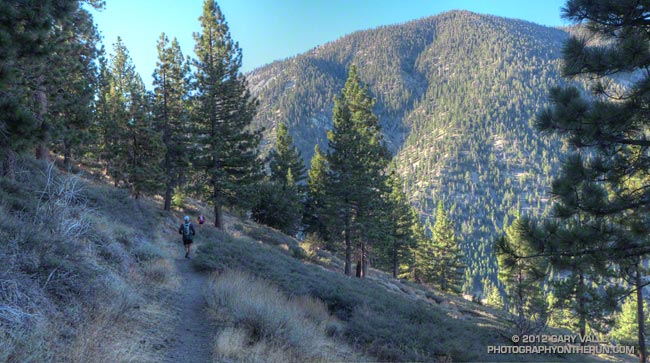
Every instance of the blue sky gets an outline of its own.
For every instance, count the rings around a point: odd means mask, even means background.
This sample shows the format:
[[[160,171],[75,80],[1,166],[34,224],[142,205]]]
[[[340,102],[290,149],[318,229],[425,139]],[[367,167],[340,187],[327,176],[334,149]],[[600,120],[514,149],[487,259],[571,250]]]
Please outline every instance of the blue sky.
[[[230,27],[233,39],[239,42],[243,52],[243,72],[248,71],[278,59],[283,59],[306,51],[316,46],[339,38],[354,31],[403,22],[433,15],[453,9],[463,9],[479,13],[522,19],[549,26],[568,25],[560,16],[560,9],[566,0],[354,0],[222,0],[217,2],[224,13]],[[157,57],[156,44],[161,32],[165,32],[170,38],[177,37],[185,55],[193,56],[194,43],[192,33],[200,31],[198,19],[201,13],[203,0],[106,0],[106,8],[100,12],[93,12],[96,24],[103,36],[107,51],[111,52],[117,36],[121,36],[131,55],[138,71],[149,88]]]

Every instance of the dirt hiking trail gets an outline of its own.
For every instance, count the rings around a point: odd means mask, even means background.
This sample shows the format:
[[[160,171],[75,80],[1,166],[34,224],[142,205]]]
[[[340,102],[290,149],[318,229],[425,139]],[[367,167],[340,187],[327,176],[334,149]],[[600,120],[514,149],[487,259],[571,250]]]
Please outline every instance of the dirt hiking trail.
[[[174,260],[180,283],[176,301],[172,302],[172,307],[176,313],[176,329],[174,329],[176,336],[167,355],[170,362],[202,363],[208,363],[212,361],[210,351],[212,332],[206,310],[204,291],[207,281],[207,276],[195,271],[190,264],[190,260],[180,256]]]
[[[189,259],[185,259],[182,245],[176,241],[172,260],[179,283],[170,297],[169,304],[174,316],[172,320],[175,326],[171,333],[175,336],[169,338],[165,356],[165,362],[192,363],[211,363],[211,342],[213,334],[212,325],[206,309],[204,291],[207,281],[207,276],[194,270]],[[192,255],[196,250],[196,243],[192,248]]]

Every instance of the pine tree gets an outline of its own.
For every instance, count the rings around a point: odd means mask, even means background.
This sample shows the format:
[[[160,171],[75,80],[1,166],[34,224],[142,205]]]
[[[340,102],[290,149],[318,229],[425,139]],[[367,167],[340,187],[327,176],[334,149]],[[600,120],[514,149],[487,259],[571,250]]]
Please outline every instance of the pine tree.
[[[639,330],[638,325],[639,321],[638,316],[637,302],[635,296],[631,296],[626,299],[621,308],[621,312],[616,315],[615,323],[608,335],[610,341],[620,345],[635,346],[636,351],[640,348],[637,334]],[[650,320],[646,317],[644,320],[644,331],[648,331],[650,327]],[[644,301],[644,311],[648,311],[648,305],[647,301]]]
[[[555,296],[555,294],[552,289],[547,293],[547,305],[550,310],[548,325],[554,327],[558,328],[573,329],[576,325],[577,320],[574,314],[567,308],[562,308],[558,302],[558,300]]]
[[[433,229],[429,220],[427,220],[425,226],[421,228],[420,237],[417,241],[417,245],[414,252],[415,261],[413,267],[413,273],[414,281],[421,283],[431,284],[435,279],[434,265],[436,257],[436,251],[435,242],[431,236],[425,231]]]
[[[251,131],[250,126],[257,104],[248,91],[246,79],[240,72],[242,53],[238,44],[232,40],[225,17],[214,0],[205,0],[200,20],[202,32],[194,35],[196,43],[195,50],[197,57],[194,63],[196,100],[199,104],[194,121],[197,133],[196,137],[197,149],[193,159],[196,167],[202,171],[199,180],[199,187],[210,185],[210,198],[214,206],[215,218],[215,227],[223,228],[222,208],[224,203],[234,204],[243,203],[247,186],[261,178],[261,165],[258,155],[258,145],[261,138],[261,131]]]
[[[145,89],[144,84],[137,73],[126,48],[118,36],[111,59],[109,70],[110,75],[106,98],[108,119],[103,121],[106,128],[104,132],[108,139],[109,145],[107,157],[110,161],[109,173],[114,179],[116,185],[123,181],[128,188],[136,199],[144,193],[156,192],[159,187],[161,178],[160,167],[160,156],[164,151],[161,144],[161,136],[156,132],[150,113],[151,96]]]
[[[448,218],[441,201],[437,208],[436,219],[432,230],[434,246],[434,259],[432,263],[433,282],[436,287],[443,291],[448,291],[460,293],[463,280],[465,267],[464,256],[455,233],[453,222]]]
[[[47,129],[50,135],[45,139],[51,139],[54,150],[63,154],[65,169],[70,169],[72,156],[81,156],[83,150],[82,145],[89,143],[92,110],[95,94],[95,85],[97,78],[96,60],[99,53],[97,46],[99,36],[89,12],[77,4],[71,14],[57,23],[52,34],[52,42],[57,44],[55,51],[47,55],[48,69],[44,81],[48,105]]]
[[[588,263],[598,269],[607,261],[614,264],[625,263],[633,258],[646,259],[650,250],[648,214],[650,207],[650,179],[646,171],[650,168],[650,156],[647,152],[650,142],[647,136],[650,125],[646,112],[650,90],[647,86],[649,77],[644,71],[650,63],[650,51],[647,46],[650,36],[646,31],[647,4],[627,1],[616,2],[600,0],[569,0],[563,10],[563,16],[574,23],[583,24],[589,36],[571,37],[564,47],[564,67],[561,71],[565,77],[590,79],[593,98],[589,101],[573,86],[551,89],[550,98],[552,107],[541,112],[537,119],[538,128],[544,133],[555,133],[566,137],[571,148],[577,152],[566,160],[561,174],[553,183],[551,193],[556,201],[555,214],[556,223],[565,224],[569,233],[580,236],[585,242],[579,248],[567,251],[555,249],[556,239],[550,238],[538,249],[545,253],[584,256],[583,268]],[[640,75],[631,85],[623,90],[614,88],[611,76],[624,73],[636,73]],[[643,334],[639,330],[640,361],[645,363],[646,355]],[[638,303],[639,319],[643,319],[643,305]],[[599,44],[590,43],[590,39],[598,38]]]
[[[555,304],[550,308],[569,311],[574,318],[569,327],[582,336],[586,335],[589,327],[592,331],[603,332],[611,323],[609,318],[616,305],[616,296],[620,293],[620,289],[610,284],[615,275],[611,264],[607,260],[584,254],[576,253],[589,247],[593,242],[591,232],[584,233],[580,225],[587,222],[586,216],[582,216],[575,220],[567,221],[563,227],[548,222],[544,230],[548,239],[545,247],[560,252],[546,259],[551,267],[560,273],[548,279],[549,285],[553,288]],[[533,242],[535,246],[541,246],[537,242]]]
[[[327,159],[330,169],[328,177],[327,198],[329,205],[329,213],[334,223],[332,227],[340,229],[345,242],[345,274],[351,276],[352,251],[353,245],[357,244],[360,249],[359,253],[360,275],[364,276],[367,266],[367,248],[370,241],[381,236],[382,215],[387,209],[381,197],[386,187],[384,170],[388,164],[389,153],[382,139],[380,126],[377,118],[372,111],[375,101],[370,96],[367,86],[362,86],[356,67],[352,65],[340,96],[335,98],[333,113],[334,128],[328,133],[329,151]]]
[[[111,90],[112,76],[109,66],[109,60],[102,56],[99,59],[99,68],[95,87],[96,97],[94,104],[94,109],[92,123],[90,131],[94,141],[91,147],[98,162],[104,166],[104,174],[112,176],[115,174],[114,160],[113,156],[117,149],[118,137],[118,128],[115,117],[113,115]],[[115,184],[117,185],[118,180],[114,179]]]
[[[417,223],[414,223],[411,228],[411,235],[413,236],[414,242],[410,252],[411,258],[409,269],[410,269],[410,274],[409,278],[414,281],[420,283],[431,281],[428,268],[430,264],[426,262],[433,260],[433,248],[431,239],[426,232],[425,225],[419,222],[419,217]]]
[[[69,20],[79,8],[79,2],[75,0],[55,1],[21,1],[9,0],[0,3],[0,33],[2,37],[0,44],[0,115],[0,174],[12,176],[16,154],[28,151],[37,144],[42,148],[47,148],[45,144],[51,136],[47,121],[48,114],[45,76],[48,65],[48,56],[52,56],[60,44],[53,39],[60,34],[54,27],[65,23],[70,24]],[[90,1],[90,6],[101,7],[98,1]]]
[[[252,210],[252,215],[255,220],[278,229],[290,235],[294,235],[298,230],[303,212],[304,189],[300,187],[294,173],[299,173],[299,179],[304,181],[304,164],[288,133],[285,125],[280,123],[277,133],[277,142],[275,148],[271,150],[268,159],[270,166],[271,174],[268,180],[259,185],[257,202]]]
[[[163,175],[160,167],[161,157],[164,153],[164,146],[162,142],[162,135],[156,131],[155,125],[151,116],[151,103],[152,95],[146,91],[140,77],[130,91],[135,97],[130,108],[130,118],[127,124],[126,143],[121,145],[126,146],[125,150],[127,154],[126,175],[125,181],[133,196],[137,199],[143,194],[156,193],[161,189]]]
[[[406,195],[403,190],[404,186],[402,180],[396,173],[393,165],[393,170],[387,180],[389,194],[383,197],[388,200],[389,213],[385,222],[387,231],[383,239],[377,245],[375,249],[377,256],[376,258],[378,267],[382,267],[392,272],[394,279],[408,271],[413,259],[412,251],[416,244],[416,237],[413,233],[413,225],[419,222],[416,212],[409,203]]]
[[[534,229],[527,218],[518,217],[511,226],[507,227],[505,235],[496,241],[496,249],[499,271],[499,281],[505,286],[507,310],[511,312],[512,322],[518,335],[539,333],[546,325],[548,317],[548,310],[542,288],[542,284],[546,274],[546,264],[542,258],[519,258],[523,256],[530,256],[535,252],[530,243],[530,231]]]
[[[503,298],[500,291],[498,287],[488,279],[484,285],[484,291],[483,295],[486,301],[486,305],[498,309],[504,309],[505,305],[504,306]]]
[[[164,210],[170,210],[173,190],[180,185],[183,175],[188,172],[189,156],[188,136],[189,132],[189,114],[188,110],[189,84],[189,75],[190,69],[188,61],[184,59],[178,42],[175,37],[170,44],[167,36],[163,33],[160,37],[157,47],[158,51],[158,63],[153,75],[154,95],[154,113],[156,121],[162,131],[162,136],[165,147],[165,153],[163,163],[165,189],[164,196]]]
[[[271,151],[268,158],[271,174],[271,180],[275,182],[286,183],[288,172],[291,171],[295,183],[300,183],[306,179],[306,169],[302,158],[297,148],[293,145],[293,141],[291,135],[289,135],[287,127],[284,123],[279,123],[276,134],[276,146]]]
[[[269,180],[264,180],[256,185],[257,200],[251,211],[253,219],[257,222],[276,228],[289,235],[295,235],[298,231],[302,213],[302,206],[301,193],[293,178],[291,170],[289,168],[286,183],[282,183]]]
[[[317,143],[314,148],[314,155],[311,160],[311,165],[308,174],[308,188],[303,217],[303,223],[305,226],[305,233],[315,233],[320,240],[324,241],[326,250],[335,251],[336,246],[332,242],[328,230],[326,197],[327,197],[326,189],[328,184],[327,177],[329,168],[326,157],[321,151]]]

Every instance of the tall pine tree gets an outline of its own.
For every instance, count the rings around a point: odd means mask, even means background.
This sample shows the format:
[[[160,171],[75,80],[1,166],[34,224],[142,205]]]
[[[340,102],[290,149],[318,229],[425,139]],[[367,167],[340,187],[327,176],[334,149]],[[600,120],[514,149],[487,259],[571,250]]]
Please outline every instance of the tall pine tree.
[[[554,305],[550,308],[569,311],[573,315],[574,319],[570,321],[569,327],[582,336],[586,335],[588,327],[591,331],[603,332],[611,324],[610,317],[616,306],[616,297],[621,291],[610,283],[615,276],[610,262],[598,256],[577,253],[588,248],[592,244],[591,233],[585,233],[580,225],[589,223],[585,215],[567,222],[562,227],[551,223],[547,224],[545,230],[548,240],[546,248],[551,248],[561,253],[551,256],[547,260],[556,272],[548,281],[554,292]],[[575,190],[578,194],[579,184]],[[536,233],[532,230],[530,234]]]
[[[368,266],[367,259],[368,245],[372,240],[381,237],[382,215],[386,210],[386,205],[381,197],[386,187],[385,172],[389,157],[389,153],[382,139],[380,126],[377,118],[372,112],[375,102],[370,96],[367,86],[363,86],[357,72],[356,66],[352,65],[340,96],[336,97],[333,112],[334,129],[328,132],[329,151],[327,159],[330,167],[328,178],[327,196],[334,229],[342,233],[345,246],[345,275],[351,275],[352,254],[354,245],[359,245],[359,275],[363,276]]]
[[[534,229],[527,218],[518,217],[513,224],[505,229],[506,233],[496,241],[496,251],[499,271],[498,276],[500,282],[504,285],[506,294],[506,308],[511,314],[513,324],[517,335],[534,334],[540,333],[546,325],[548,317],[547,303],[543,294],[542,285],[547,273],[547,266],[543,258],[520,258],[524,256],[531,256],[535,252],[530,242],[531,238],[530,231]]]
[[[535,253],[551,255],[587,255],[594,266],[602,265],[604,260],[616,264],[626,264],[631,258],[646,259],[650,251],[649,238],[637,238],[650,235],[650,179],[647,174],[650,169],[649,139],[650,119],[647,113],[650,90],[650,76],[645,71],[650,65],[650,50],[647,45],[650,40],[647,25],[648,3],[633,1],[569,0],[563,10],[563,16],[574,23],[583,25],[590,36],[575,36],[570,38],[564,48],[564,65],[562,72],[565,77],[587,79],[591,82],[592,99],[588,100],[574,87],[554,88],[550,92],[551,107],[540,113],[537,120],[538,128],[545,133],[555,133],[566,137],[575,154],[566,160],[562,173],[553,183],[551,192],[556,202],[555,223],[564,224],[571,234],[580,235],[586,242],[580,248],[567,251],[556,249],[557,238],[546,238]],[[646,362],[644,335],[644,304],[638,304],[640,362]],[[631,73],[635,74],[629,87],[616,89],[611,77]],[[638,301],[643,301],[642,289],[637,289]],[[590,39],[598,39],[600,43],[590,43]]]
[[[256,205],[252,208],[252,216],[257,221],[279,229],[292,236],[297,232],[303,213],[304,188],[298,185],[298,180],[304,180],[305,169],[303,161],[292,140],[285,125],[281,123],[277,130],[277,140],[275,148],[270,151],[268,158],[271,174],[269,178],[258,185]]]
[[[89,12],[78,4],[71,14],[57,23],[52,34],[52,42],[56,44],[56,51],[48,55],[47,60],[49,66],[44,81],[48,105],[48,131],[51,135],[45,138],[51,140],[55,151],[60,152],[63,156],[66,169],[71,168],[71,160],[73,156],[78,157],[85,151],[83,145],[89,143],[90,136],[89,132],[93,115],[92,108],[95,97],[95,85],[97,81],[97,74],[96,61],[100,51],[97,47],[99,36]]]
[[[178,42],[175,37],[170,44],[168,37],[163,33],[160,37],[157,47],[158,51],[158,61],[153,74],[154,96],[154,116],[159,127],[162,132],[162,138],[165,148],[165,153],[162,166],[164,177],[164,210],[170,210],[173,190],[179,185],[184,174],[188,172],[189,165],[189,115],[188,108],[189,86],[189,74],[190,70],[189,63],[183,56]]]
[[[194,34],[196,59],[194,63],[195,73],[195,84],[194,89],[199,106],[194,120],[197,134],[194,140],[198,147],[192,161],[201,172],[200,183],[210,187],[209,195],[214,207],[215,227],[223,228],[222,206],[226,203],[232,204],[241,203],[246,191],[245,187],[261,178],[261,163],[258,157],[258,146],[262,133],[258,130],[251,130],[251,122],[255,112],[257,103],[248,92],[246,79],[240,72],[242,53],[238,44],[232,40],[225,18],[216,2],[212,0],[205,0],[200,20],[202,31]]]
[[[31,150],[38,142],[40,149],[48,149],[45,143],[51,140],[52,131],[49,127],[49,116],[47,106],[46,71],[49,66],[47,56],[52,56],[63,47],[73,43],[80,45],[79,38],[71,39],[65,44],[55,40],[61,35],[62,24],[72,24],[70,19],[80,14],[80,2],[76,0],[53,1],[49,0],[37,1],[33,0],[27,1],[8,0],[0,2],[0,58],[0,139],[0,175],[13,175],[16,154]],[[89,5],[99,8],[102,4],[98,1],[88,1]]]
[[[463,252],[460,247],[458,239],[455,232],[453,222],[448,218],[441,201],[437,208],[435,224],[432,231],[434,247],[434,259],[432,262],[433,284],[441,290],[459,293],[463,282],[465,265]]]
[[[613,326],[608,336],[611,341],[621,345],[634,345],[636,350],[640,349],[638,338],[639,327],[638,326],[639,321],[638,316],[636,296],[631,296],[626,299],[621,308],[621,312],[616,315],[616,322]],[[646,317],[644,321],[644,325],[643,331],[647,331],[650,327],[650,320]],[[648,311],[648,305],[647,301],[644,301],[644,311]]]
[[[378,255],[377,260],[379,267],[383,267],[392,272],[394,279],[409,271],[409,267],[412,263],[413,258],[412,251],[416,244],[417,239],[413,232],[413,225],[419,222],[416,212],[408,202],[407,197],[403,189],[404,187],[402,180],[393,169],[387,181],[389,194],[383,197],[388,200],[389,213],[387,213],[385,223],[387,232],[381,242],[375,249]]]
[[[308,171],[308,187],[303,218],[306,233],[315,233],[325,244],[325,248],[331,251],[335,251],[336,247],[333,243],[329,235],[327,217],[327,196],[326,189],[328,185],[327,177],[329,168],[326,157],[321,151],[317,143],[314,148],[314,154],[311,160],[310,168]]]
[[[269,155],[269,165],[271,173],[271,180],[283,184],[287,182],[287,176],[290,170],[295,183],[300,183],[306,179],[306,169],[302,158],[297,148],[293,145],[293,141],[291,135],[289,135],[287,127],[284,123],[279,123],[276,133],[276,146],[271,151]]]
[[[163,152],[160,133],[156,132],[151,115],[151,96],[146,90],[140,77],[137,73],[127,50],[121,39],[118,36],[108,69],[108,84],[106,90],[107,94],[99,96],[105,98],[107,111],[105,115],[108,119],[100,120],[107,145],[107,152],[104,156],[108,161],[108,172],[114,179],[116,185],[124,184],[135,198],[139,198],[143,193],[149,193],[157,191],[160,185],[161,178],[160,167],[160,156]]]

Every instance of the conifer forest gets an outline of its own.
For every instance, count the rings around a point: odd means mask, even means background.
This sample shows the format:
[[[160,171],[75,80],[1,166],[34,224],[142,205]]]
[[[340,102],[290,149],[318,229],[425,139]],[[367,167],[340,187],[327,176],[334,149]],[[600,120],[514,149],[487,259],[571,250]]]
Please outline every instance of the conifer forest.
[[[633,0],[567,0],[560,13],[570,25],[553,28],[524,21],[459,10],[349,34],[300,54],[243,73],[241,48],[216,0],[205,0],[197,21],[192,54],[184,54],[175,33],[161,33],[157,41],[152,86],[146,85],[121,37],[103,40],[91,14],[110,5],[110,0],[3,0],[0,5],[0,219],[23,218],[31,209],[19,206],[27,195],[19,191],[26,161],[56,165],[63,174],[92,173],[136,203],[157,199],[160,213],[183,211],[190,199],[207,206],[205,227],[220,233],[233,233],[231,218],[266,226],[338,261],[337,272],[354,281],[370,280],[375,269],[395,281],[426,287],[497,311],[512,335],[556,334],[560,331],[635,347],[633,361],[647,362],[650,231],[650,3]],[[361,333],[351,346],[383,361],[442,359],[483,360],[485,356],[464,356],[443,349],[432,352],[385,338],[383,351]],[[36,285],[55,284],[63,267],[36,269],[9,267],[0,273],[0,340],[17,339],[9,329],[16,320],[8,313],[24,295],[8,293],[12,274],[43,275]],[[355,309],[341,313],[345,297],[332,302],[314,288],[304,291],[325,300],[329,312],[352,323]],[[16,239],[9,225],[0,225],[0,246]],[[43,195],[32,209],[41,211]],[[293,277],[277,278],[280,286]]]

